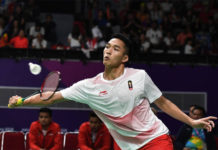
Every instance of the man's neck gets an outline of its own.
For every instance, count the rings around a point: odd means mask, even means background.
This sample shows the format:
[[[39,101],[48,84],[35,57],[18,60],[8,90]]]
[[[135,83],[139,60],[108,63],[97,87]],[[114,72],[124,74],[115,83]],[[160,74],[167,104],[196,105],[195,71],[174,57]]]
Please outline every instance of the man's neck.
[[[43,131],[44,130],[48,130],[48,127],[50,126],[42,126]]]
[[[48,130],[49,127],[51,123],[47,124],[49,125],[42,126],[43,131],[44,130]]]
[[[116,68],[110,68],[109,67],[107,68],[106,66],[103,74],[104,79],[109,80],[113,80],[121,76],[122,75],[123,75],[125,67],[126,66],[122,65]]]

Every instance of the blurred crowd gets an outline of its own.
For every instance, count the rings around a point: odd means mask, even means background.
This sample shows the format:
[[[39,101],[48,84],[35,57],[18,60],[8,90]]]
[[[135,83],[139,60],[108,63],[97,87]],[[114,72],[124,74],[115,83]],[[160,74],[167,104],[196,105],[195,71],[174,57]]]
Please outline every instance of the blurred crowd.
[[[57,40],[56,22],[51,13],[46,15],[46,19],[42,20],[40,17],[40,7],[36,4],[35,0],[6,0],[2,2],[0,9],[0,47],[29,48],[44,49],[79,49],[86,53],[87,52],[98,50],[105,46],[106,42],[112,33],[121,32],[125,34],[131,39],[133,47],[132,50],[132,54],[136,55],[142,53],[150,53],[153,49],[162,50],[163,53],[176,52],[183,54],[216,55],[218,54],[218,37],[217,33],[218,25],[218,2],[215,0],[129,0],[123,1],[119,0],[105,1],[103,6],[101,0],[87,0],[81,1],[82,6],[84,1],[87,7],[79,13],[73,13],[74,19],[73,21],[69,21],[69,23],[73,23],[73,27],[66,38],[68,44],[64,44]]]

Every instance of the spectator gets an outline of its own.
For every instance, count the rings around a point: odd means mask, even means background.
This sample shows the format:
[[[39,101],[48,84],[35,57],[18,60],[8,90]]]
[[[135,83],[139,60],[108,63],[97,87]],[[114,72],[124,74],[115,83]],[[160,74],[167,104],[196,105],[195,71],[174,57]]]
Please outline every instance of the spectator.
[[[99,28],[96,20],[94,20],[93,23],[93,27],[91,29],[93,39],[94,37],[97,41],[97,48],[104,47],[106,43],[103,38],[103,35],[101,29]]]
[[[8,45],[8,37],[7,33],[4,33],[2,37],[1,35],[0,42],[0,48],[3,47],[7,47]]]
[[[32,48],[39,49],[43,49],[47,48],[47,42],[43,37],[41,33],[38,33],[37,37],[32,40]]]
[[[196,53],[195,48],[194,48],[192,43],[193,43],[191,39],[188,39],[188,40],[184,48],[184,54],[189,54],[187,55],[191,54],[195,54]]]
[[[162,43],[162,30],[159,29],[156,22],[153,22],[151,28],[147,30],[146,35],[146,36],[149,40],[151,44],[151,48],[160,48],[160,44]]]
[[[204,149],[211,150],[216,150],[216,145],[213,132],[207,132],[206,130],[202,129],[193,128],[187,125],[183,125],[180,129],[177,135],[175,143],[175,149],[178,150],[193,150],[191,149],[198,150],[206,150]],[[198,119],[203,118],[206,114],[204,108],[203,108],[199,106],[194,106],[193,110],[192,111],[192,115],[193,119]]]
[[[97,24],[100,30],[104,33],[107,23],[107,21],[105,13],[101,8],[100,10],[98,10],[97,18],[96,22],[97,20]]]
[[[141,2],[139,8],[140,9],[135,11],[137,11],[136,14],[137,21],[138,19],[139,21],[143,28],[144,27],[145,28],[149,25],[150,21],[150,15],[145,4],[145,2]]]
[[[174,44],[175,40],[172,36],[171,32],[170,31],[166,33],[168,34],[163,38],[164,46],[164,50],[165,52],[170,49],[173,49],[174,48]]]
[[[198,32],[195,37],[196,45],[197,43],[197,48],[196,50],[198,54],[209,54],[212,48],[211,45],[211,39],[210,35],[206,32]]]
[[[184,46],[186,41],[188,38],[192,38],[193,36],[190,30],[190,28],[185,28],[187,29],[181,32],[177,35],[177,41],[180,46]]]
[[[140,47],[140,51],[143,53],[145,53],[149,51],[150,47],[150,43],[148,39],[147,38],[144,33],[141,33],[140,38],[141,46]]]
[[[72,33],[69,33],[68,37],[68,41],[70,48],[80,48],[81,46],[79,38],[80,38],[80,36],[79,29],[76,25],[73,29]]]
[[[56,42],[57,38],[56,37],[56,24],[53,19],[53,16],[51,14],[47,14],[45,22],[43,22],[43,26],[45,30],[45,37],[44,35],[45,40],[49,42],[51,44],[57,43]]]
[[[18,21],[19,23],[23,15],[23,11],[22,4],[18,2],[16,2],[17,4],[15,6],[13,14],[14,18],[16,18]]]
[[[39,111],[39,117],[38,121],[35,121],[31,123],[29,134],[29,145],[31,150],[61,150],[63,146],[61,145],[63,145],[62,141],[63,141],[60,131],[61,131],[60,128],[59,124],[56,123],[52,121],[52,113],[51,109],[47,108],[41,108]]]
[[[81,124],[79,131],[78,139],[79,145],[80,150],[111,150],[112,143],[112,139],[107,128],[106,127],[97,116],[94,112],[91,112],[89,122],[85,122]]]
[[[161,22],[163,17],[163,12],[161,7],[160,9],[160,5],[159,7],[158,3],[155,3],[154,7],[153,8],[150,12],[152,22],[153,21],[155,21],[159,23]]]
[[[24,7],[24,16],[27,20],[29,22],[33,22],[37,20],[40,16],[40,12],[39,8],[36,4],[36,0],[27,0],[27,1]]]
[[[193,36],[190,30],[190,28],[186,28],[185,30],[180,32],[177,36],[176,39],[177,43],[177,47],[180,49],[181,53],[184,53],[184,50],[183,52],[185,44],[187,39],[190,38],[188,39],[192,39]]]
[[[29,36],[31,41],[33,38],[36,38],[37,34],[40,33],[44,36],[45,35],[45,31],[44,27],[42,27],[40,22],[36,22],[35,25],[31,26],[29,32]]]
[[[19,35],[14,37],[14,38],[11,39],[9,45],[10,43],[10,47],[17,48],[28,48],[28,45],[29,41],[28,40],[25,36],[24,30],[22,28],[21,30],[20,28]]]
[[[12,24],[12,25],[9,30],[8,33],[8,35],[10,39],[18,35],[20,30],[19,25],[19,21],[16,19],[15,19]]]

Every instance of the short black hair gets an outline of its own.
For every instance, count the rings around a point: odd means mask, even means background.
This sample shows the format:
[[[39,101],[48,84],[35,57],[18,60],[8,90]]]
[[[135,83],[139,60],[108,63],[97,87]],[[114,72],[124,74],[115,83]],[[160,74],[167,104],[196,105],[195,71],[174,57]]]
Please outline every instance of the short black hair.
[[[116,33],[111,36],[111,39],[114,38],[115,38],[119,39],[124,42],[126,51],[126,53],[128,56],[132,48],[132,46],[131,42],[128,37],[121,33]]]
[[[206,116],[206,112],[204,108],[200,106],[195,106],[193,110],[192,111],[193,114],[194,110],[200,110],[202,112],[203,116]]]
[[[44,107],[40,109],[39,112],[39,113],[43,112],[44,113],[48,113],[51,118],[52,116],[52,110],[48,108]]]
[[[98,118],[98,119],[101,123],[101,119],[96,115],[96,112],[95,114],[92,110],[90,113],[90,118]]]
[[[90,113],[90,118],[93,117],[99,118],[98,117],[92,110]]]

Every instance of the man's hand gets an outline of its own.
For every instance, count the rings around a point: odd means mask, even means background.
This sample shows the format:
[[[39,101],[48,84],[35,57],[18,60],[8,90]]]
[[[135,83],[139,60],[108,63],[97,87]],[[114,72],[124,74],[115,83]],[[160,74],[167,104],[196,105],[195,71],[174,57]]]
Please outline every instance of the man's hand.
[[[209,117],[201,118],[202,119],[193,120],[191,126],[194,128],[203,128],[207,130],[209,132],[213,131],[212,130],[215,126],[214,121],[211,120],[216,120],[217,118],[218,117],[210,116]]]
[[[10,97],[8,105],[9,108],[13,108],[19,105],[17,105],[18,103],[17,104],[19,98],[20,100],[21,98],[21,97],[17,95],[15,96]]]

